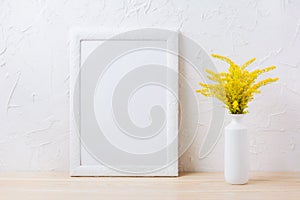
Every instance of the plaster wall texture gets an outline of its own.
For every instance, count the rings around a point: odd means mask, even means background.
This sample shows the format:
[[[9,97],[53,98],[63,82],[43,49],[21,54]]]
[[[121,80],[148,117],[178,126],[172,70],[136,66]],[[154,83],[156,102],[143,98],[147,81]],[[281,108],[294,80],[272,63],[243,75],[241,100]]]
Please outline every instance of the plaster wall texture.
[[[249,134],[252,170],[279,171],[300,171],[300,70],[300,2],[287,0],[225,0],[116,0],[112,1],[104,0],[51,0],[1,0],[0,6],[0,171],[67,171],[69,164],[69,30],[73,26],[88,27],[103,27],[117,29],[131,29],[148,27],[165,28],[178,28],[181,33],[189,37],[201,45],[208,54],[215,53],[229,56],[239,64],[255,56],[257,60],[249,69],[273,65],[278,68],[268,74],[273,77],[279,77],[280,81],[265,88],[250,105],[248,115],[244,118],[249,128]],[[179,164],[181,171],[223,171],[223,135],[219,138],[214,149],[204,157],[199,156],[200,146],[211,124],[211,100],[197,95],[201,117],[199,124],[190,124],[189,119],[182,120],[188,133],[189,127],[199,126],[197,136],[189,149],[180,157]],[[179,70],[189,81],[196,90],[201,77],[196,76],[192,69],[185,68],[183,63]],[[195,117],[188,103],[190,99],[184,87],[180,87],[181,105],[192,112],[189,118]],[[218,70],[224,70],[227,66],[213,59]],[[181,137],[180,143],[185,142],[186,137]],[[229,121],[226,117],[224,124]]]

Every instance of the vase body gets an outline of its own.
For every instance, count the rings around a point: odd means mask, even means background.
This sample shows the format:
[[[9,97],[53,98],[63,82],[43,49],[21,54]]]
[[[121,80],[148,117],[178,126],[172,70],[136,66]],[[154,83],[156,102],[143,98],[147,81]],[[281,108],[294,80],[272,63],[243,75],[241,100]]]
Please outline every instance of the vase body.
[[[245,184],[248,182],[249,166],[249,144],[248,140],[247,129],[245,125],[243,124],[242,120],[244,116],[241,114],[231,114],[232,121],[225,127],[225,131],[224,138],[225,136],[224,153],[224,174],[226,182],[233,184]]]

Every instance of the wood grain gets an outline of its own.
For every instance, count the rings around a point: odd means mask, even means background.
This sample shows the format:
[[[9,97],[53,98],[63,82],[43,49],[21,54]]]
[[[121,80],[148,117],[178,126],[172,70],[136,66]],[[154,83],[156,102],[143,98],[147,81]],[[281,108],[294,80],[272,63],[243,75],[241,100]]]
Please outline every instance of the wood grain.
[[[281,172],[272,173],[256,172],[251,174],[251,179],[247,185],[230,185],[224,182],[223,173],[186,173],[182,174],[178,177],[165,177],[161,178],[145,177],[69,177],[67,173],[0,173],[0,200],[13,199],[54,199],[58,200],[63,199],[86,199],[90,200],[97,199],[188,199],[281,199],[300,199],[300,172],[290,173],[279,173]]]

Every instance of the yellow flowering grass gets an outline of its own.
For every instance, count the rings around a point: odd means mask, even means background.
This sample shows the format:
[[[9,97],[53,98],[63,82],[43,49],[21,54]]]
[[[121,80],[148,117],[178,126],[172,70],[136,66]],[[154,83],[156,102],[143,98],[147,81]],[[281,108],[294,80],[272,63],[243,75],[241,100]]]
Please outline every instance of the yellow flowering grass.
[[[269,78],[256,82],[257,78],[262,74],[276,68],[275,66],[270,66],[263,69],[257,69],[250,72],[245,68],[256,60],[254,57],[240,66],[235,63],[230,59],[224,56],[213,54],[212,53],[212,57],[222,60],[229,64],[228,72],[224,72],[216,73],[206,68],[207,76],[211,81],[216,82],[213,84],[199,83],[201,89],[195,91],[207,97],[215,97],[224,103],[226,108],[228,108],[231,114],[243,114],[247,113],[248,103],[253,100],[254,94],[262,92],[258,89],[261,87],[278,80],[278,78]]]

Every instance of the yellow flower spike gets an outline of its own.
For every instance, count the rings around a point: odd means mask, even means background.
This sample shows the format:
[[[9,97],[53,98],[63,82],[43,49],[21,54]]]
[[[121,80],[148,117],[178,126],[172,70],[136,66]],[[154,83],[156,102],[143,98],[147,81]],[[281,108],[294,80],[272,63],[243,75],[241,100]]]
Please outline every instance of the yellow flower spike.
[[[257,58],[253,58],[249,60],[242,65],[241,68],[244,69],[249,65],[255,61],[256,59]]]
[[[238,102],[236,101],[234,101],[232,105],[234,109],[238,109]]]
[[[214,84],[208,84],[199,82],[201,89],[195,91],[205,96],[210,97],[214,97],[222,101],[232,114],[243,114],[247,113],[248,103],[254,99],[254,94],[260,93],[259,88],[273,82],[277,82],[278,78],[269,78],[256,82],[257,79],[260,75],[276,68],[275,66],[267,67],[263,69],[258,69],[251,72],[245,69],[249,65],[255,61],[255,58],[250,59],[241,66],[239,66],[230,59],[224,56],[216,54],[212,54],[212,57],[219,59],[226,62],[230,65],[227,72],[216,73],[208,69],[206,70],[209,79],[216,83]]]
[[[216,54],[212,54],[212,57],[217,58],[226,62],[231,65],[235,65],[235,64],[232,60],[227,57]]]

